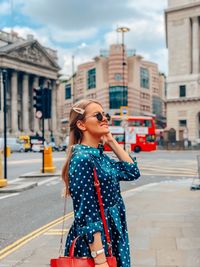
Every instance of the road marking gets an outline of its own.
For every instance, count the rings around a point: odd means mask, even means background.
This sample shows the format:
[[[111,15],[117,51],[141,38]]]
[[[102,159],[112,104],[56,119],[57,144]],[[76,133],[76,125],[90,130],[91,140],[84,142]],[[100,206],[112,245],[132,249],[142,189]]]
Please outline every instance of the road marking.
[[[56,180],[58,180],[59,179],[58,183],[60,180],[60,177],[56,176],[58,177],[53,177],[40,182],[38,182],[38,186],[40,186],[53,181]]]
[[[21,193],[15,193],[13,194],[0,197],[0,200],[3,199],[15,196],[19,195]]]
[[[8,246],[0,251],[0,260],[4,258],[24,245],[29,242],[33,239],[37,237],[51,229],[53,227],[63,222],[63,220],[65,221],[73,217],[74,212],[71,212],[66,215],[59,218],[43,226],[32,232]]]
[[[47,232],[43,234],[46,235],[66,235],[68,233],[69,229],[61,230],[63,229],[51,229]]]
[[[10,165],[16,165],[24,163],[28,163],[31,162],[31,164],[34,163],[39,163],[43,160],[39,159],[27,159],[25,160],[10,161],[8,161],[9,166]],[[54,163],[55,162],[59,161],[63,161],[67,159],[64,157],[61,158],[53,158]]]

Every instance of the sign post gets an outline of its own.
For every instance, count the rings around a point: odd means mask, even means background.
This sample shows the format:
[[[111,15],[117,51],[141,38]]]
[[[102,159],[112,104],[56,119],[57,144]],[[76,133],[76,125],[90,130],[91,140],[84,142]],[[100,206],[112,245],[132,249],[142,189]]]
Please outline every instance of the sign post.
[[[120,106],[120,116],[122,117],[122,121],[121,125],[124,129],[124,139],[123,137],[124,141],[124,149],[126,152],[126,129],[128,126],[127,115],[128,117],[128,106]]]

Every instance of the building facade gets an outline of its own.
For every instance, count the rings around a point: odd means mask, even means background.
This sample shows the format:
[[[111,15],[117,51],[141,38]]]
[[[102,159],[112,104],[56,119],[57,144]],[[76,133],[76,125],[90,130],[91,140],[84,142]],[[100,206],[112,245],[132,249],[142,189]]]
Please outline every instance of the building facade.
[[[8,79],[6,99],[7,103],[7,126],[8,134],[16,137],[20,135],[29,135],[37,133],[41,134],[41,123],[35,116],[35,111],[33,107],[33,88],[48,85],[52,92],[52,118],[45,121],[45,128],[47,139],[50,134],[56,138],[58,134],[57,127],[57,102],[58,80],[58,75],[59,67],[57,63],[57,58],[56,51],[44,47],[36,40],[34,40],[32,35],[27,36],[27,39],[19,38],[16,33],[7,33],[0,30],[0,70],[6,70]],[[0,98],[1,103],[0,116],[0,136],[3,132],[4,127],[3,124],[3,92],[2,73],[1,71]]]
[[[193,145],[200,143],[200,1],[190,0],[168,0],[168,8],[165,12],[166,40],[168,49],[169,59],[168,66],[169,72],[167,80],[167,127],[169,131],[170,127],[176,131],[176,140],[181,140],[186,139],[190,140]]]
[[[155,116],[158,114],[164,117],[164,102],[160,91],[164,88],[162,83],[164,75],[160,74],[156,63],[143,60],[141,56],[136,54],[131,50],[123,50],[124,45],[119,44],[111,45],[109,51],[100,51],[100,55],[95,57],[93,61],[79,65],[77,69],[76,75],[63,85],[60,93],[62,96],[63,101],[61,104],[62,108],[61,118],[61,122],[67,127],[68,118],[71,105],[80,99],[89,98],[95,98],[101,102],[105,111],[112,115],[120,114],[120,106],[128,106],[128,115],[151,115]]]

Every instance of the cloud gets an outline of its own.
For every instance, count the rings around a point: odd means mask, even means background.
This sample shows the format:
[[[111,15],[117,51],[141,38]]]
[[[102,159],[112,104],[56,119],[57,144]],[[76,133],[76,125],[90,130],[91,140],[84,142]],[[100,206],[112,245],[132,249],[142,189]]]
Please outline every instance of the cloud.
[[[75,65],[90,61],[94,56],[98,55],[100,49],[109,49],[109,45],[114,43],[121,42],[121,35],[116,33],[117,26],[126,26],[130,28],[130,32],[125,34],[125,43],[128,49],[134,49],[146,59],[158,62],[162,69],[162,71],[166,71],[166,61],[167,55],[165,45],[164,14],[163,10],[167,5],[167,0],[162,1],[158,0],[151,1],[147,0],[103,0],[99,1],[87,0],[41,0],[31,0],[27,1],[21,0],[14,0],[14,7],[15,13],[18,18],[26,18],[26,22],[25,27],[15,26],[14,28],[19,34],[26,38],[26,35],[31,33],[42,45],[50,47],[58,51],[59,63],[62,69],[62,72],[71,74],[71,60],[72,54],[75,54]],[[15,24],[17,25],[18,21],[14,20]]]
[[[68,0],[42,0],[44,1],[36,0],[23,1],[22,13],[37,20],[41,23],[45,23],[49,25],[53,25],[65,30],[71,31],[90,28],[92,24],[98,27],[108,27],[114,23],[121,18],[123,19],[130,18],[134,16],[139,18],[139,12],[135,10],[130,5],[130,0],[117,0],[102,0],[99,2],[91,0],[72,0],[74,1]],[[22,0],[15,0],[18,2],[22,2]]]

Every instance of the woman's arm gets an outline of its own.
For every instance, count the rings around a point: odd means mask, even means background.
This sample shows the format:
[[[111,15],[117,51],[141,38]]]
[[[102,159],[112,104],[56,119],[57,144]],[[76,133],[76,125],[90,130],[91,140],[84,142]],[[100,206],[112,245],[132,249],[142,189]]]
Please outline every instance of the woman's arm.
[[[91,244],[89,244],[90,250],[93,251],[101,250],[103,247],[103,246],[101,238],[101,234],[102,233],[98,232],[94,234],[94,242]],[[101,265],[102,263],[102,267],[104,266],[107,267],[108,266],[106,261],[106,257],[105,253],[102,253],[98,255],[96,256],[98,257],[94,258],[95,265],[99,266],[100,263]],[[103,265],[104,262],[106,264],[104,265]]]
[[[133,163],[133,161],[128,154],[118,143],[114,138],[111,133],[107,133],[109,134],[103,136],[103,140],[112,150],[120,160],[128,162]]]

